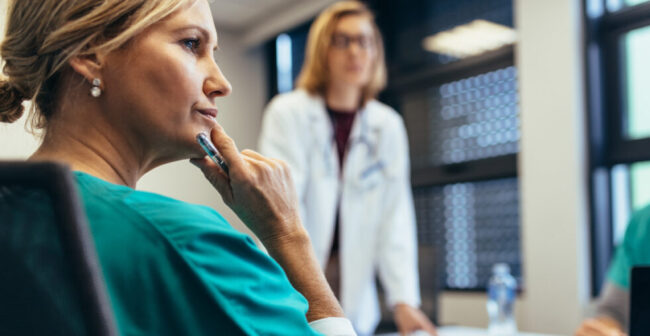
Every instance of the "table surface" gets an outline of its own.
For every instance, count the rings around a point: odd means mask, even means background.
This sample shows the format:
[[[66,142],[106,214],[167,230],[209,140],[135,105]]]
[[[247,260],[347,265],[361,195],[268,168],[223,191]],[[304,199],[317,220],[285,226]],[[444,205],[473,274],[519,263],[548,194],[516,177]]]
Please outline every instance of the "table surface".
[[[489,336],[489,335],[486,329],[474,328],[458,326],[445,326],[437,328],[439,336]],[[551,336],[553,335],[522,332],[520,332],[515,335],[518,336]],[[379,334],[375,336],[399,336],[399,333],[389,333],[385,334]],[[421,332],[411,333],[412,336],[428,336],[428,334]]]

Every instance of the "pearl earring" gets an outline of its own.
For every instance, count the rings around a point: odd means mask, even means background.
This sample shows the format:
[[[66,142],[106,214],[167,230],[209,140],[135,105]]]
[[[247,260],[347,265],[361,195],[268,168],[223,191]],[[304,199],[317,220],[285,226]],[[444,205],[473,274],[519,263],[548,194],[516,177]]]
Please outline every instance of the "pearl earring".
[[[101,83],[101,81],[99,78],[95,78],[92,82],[92,86],[90,90],[90,93],[92,97],[97,98],[101,95],[102,91],[100,87]]]

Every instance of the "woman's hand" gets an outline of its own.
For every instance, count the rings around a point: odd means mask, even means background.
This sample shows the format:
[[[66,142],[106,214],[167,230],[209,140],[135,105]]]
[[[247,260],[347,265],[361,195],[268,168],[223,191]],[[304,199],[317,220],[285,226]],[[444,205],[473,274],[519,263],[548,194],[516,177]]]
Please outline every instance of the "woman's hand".
[[[575,333],[575,336],[626,336],[627,334],[623,332],[620,326],[617,322],[610,318],[606,317],[599,317],[585,320],[578,329]]]
[[[302,226],[299,219],[297,197],[288,167],[283,161],[267,158],[251,150],[245,150],[239,153],[234,142],[224,131],[221,127],[217,126],[211,131],[211,140],[222,155],[224,160],[229,165],[229,175],[227,175],[207,157],[200,159],[192,159],[192,163],[199,167],[207,178],[211,182],[221,195],[224,201],[265,245],[272,245],[305,236],[306,232]]]
[[[309,237],[299,218],[297,198],[287,165],[281,161],[267,158],[253,151],[245,150],[240,154],[231,138],[227,136],[221,127],[217,126],[211,133],[211,139],[229,167],[229,176],[222,169],[207,158],[191,160],[193,164],[197,165],[222,196],[225,203],[232,209],[263,243],[271,256],[281,265],[291,283],[309,302],[309,309],[306,316],[309,322],[328,317],[343,317],[343,311],[327,283],[314,254]]]
[[[422,330],[433,336],[438,335],[435,327],[425,314],[419,309],[403,303],[400,303],[394,306],[394,319],[400,333],[403,336],[407,335],[418,330]]]

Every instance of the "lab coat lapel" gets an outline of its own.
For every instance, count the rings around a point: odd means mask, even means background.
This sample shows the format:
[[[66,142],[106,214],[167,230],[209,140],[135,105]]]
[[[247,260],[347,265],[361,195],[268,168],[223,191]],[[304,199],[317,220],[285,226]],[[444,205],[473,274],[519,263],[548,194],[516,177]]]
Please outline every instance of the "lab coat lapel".
[[[344,166],[344,178],[353,184],[359,182],[359,174],[364,167],[371,162],[366,162],[374,155],[368,151],[374,150],[374,142],[377,140],[372,138],[369,116],[369,114],[366,108],[362,108],[355,119],[349,138],[345,165]]]
[[[313,133],[312,136],[320,153],[319,157],[324,158],[323,167],[326,171],[338,175],[339,173],[338,157],[335,150],[333,127],[325,106],[324,100],[320,97],[316,96],[312,96],[312,100],[313,108],[309,108],[310,118],[310,128]]]

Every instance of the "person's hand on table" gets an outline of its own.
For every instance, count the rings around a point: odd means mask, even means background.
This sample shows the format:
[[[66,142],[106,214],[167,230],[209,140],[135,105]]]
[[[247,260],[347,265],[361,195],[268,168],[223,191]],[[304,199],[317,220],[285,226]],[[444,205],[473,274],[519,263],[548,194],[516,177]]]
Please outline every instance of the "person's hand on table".
[[[610,318],[604,317],[598,317],[585,320],[575,332],[575,336],[627,336],[627,334],[622,330],[620,326],[617,322]]]
[[[433,336],[438,335],[435,327],[425,314],[419,309],[403,303],[400,303],[394,306],[394,320],[401,336],[406,336],[415,331],[422,330]]]

